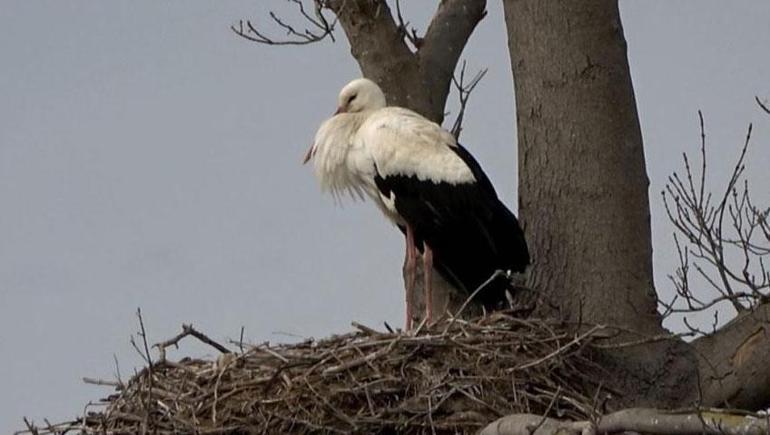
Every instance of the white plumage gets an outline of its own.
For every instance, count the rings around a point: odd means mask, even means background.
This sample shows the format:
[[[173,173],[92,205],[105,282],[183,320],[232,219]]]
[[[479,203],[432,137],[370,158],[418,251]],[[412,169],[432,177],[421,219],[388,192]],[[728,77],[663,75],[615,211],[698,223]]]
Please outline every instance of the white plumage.
[[[389,107],[378,110],[371,114],[361,126],[354,138],[354,142],[360,142],[373,159],[381,176],[400,175],[415,176],[422,181],[445,182],[456,184],[476,181],[469,167],[451,148],[458,147],[455,138],[440,126],[407,109],[395,107]]]
[[[437,269],[458,288],[470,292],[498,269],[522,271],[529,261],[525,242],[515,217],[498,199],[488,179],[472,156],[456,142],[455,137],[435,123],[410,110],[397,107],[386,107],[385,96],[380,88],[370,80],[362,78],[351,82],[340,91],[336,114],[321,125],[304,161],[314,159],[315,172],[322,189],[338,197],[348,192],[353,197],[368,197],[406,234],[407,298],[407,329],[411,324],[410,293],[414,285],[417,249],[422,249],[424,262],[427,318],[432,318],[430,273],[435,252]],[[487,300],[494,301],[500,299],[498,294],[486,294]]]
[[[380,88],[369,79],[361,78],[351,82],[343,88],[338,99],[338,108],[334,116],[322,123],[316,134],[314,142],[305,157],[305,163],[312,157],[314,161],[315,173],[323,191],[327,191],[338,197],[346,193],[358,198],[365,194],[381,207],[393,201],[391,197],[384,197],[375,184],[374,180],[376,172],[383,176],[402,175],[415,175],[420,181],[447,182],[453,184],[476,181],[472,172],[465,162],[449,148],[458,146],[454,136],[437,124],[408,109],[385,106],[385,97]],[[400,223],[395,210],[388,206],[387,216],[396,223]]]

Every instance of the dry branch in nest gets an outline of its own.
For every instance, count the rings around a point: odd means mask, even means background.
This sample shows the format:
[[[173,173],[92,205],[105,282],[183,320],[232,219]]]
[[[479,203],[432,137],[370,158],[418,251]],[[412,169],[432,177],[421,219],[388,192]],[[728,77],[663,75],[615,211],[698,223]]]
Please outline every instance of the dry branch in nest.
[[[88,433],[303,433],[307,432],[352,433],[471,433],[504,416],[518,412],[578,420],[591,419],[602,373],[586,355],[595,328],[576,336],[552,321],[522,320],[505,313],[498,313],[477,321],[454,319],[410,333],[386,333],[356,324],[358,332],[288,345],[235,346],[216,361],[185,358],[175,363],[165,358],[154,361],[126,383],[116,384],[116,393],[103,400],[104,410],[86,413],[81,419],[70,423],[29,429],[41,434],[73,432]],[[187,325],[181,334],[158,345],[159,350],[176,344],[187,335],[214,342]]]

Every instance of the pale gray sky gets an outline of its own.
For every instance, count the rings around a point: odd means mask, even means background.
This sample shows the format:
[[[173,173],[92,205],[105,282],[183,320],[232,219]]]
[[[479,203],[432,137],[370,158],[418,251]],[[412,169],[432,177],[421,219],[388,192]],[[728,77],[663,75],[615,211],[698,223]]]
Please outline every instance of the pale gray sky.
[[[242,17],[265,18],[268,5],[285,11],[284,1],[139,1],[127,2],[2,0],[0,12],[0,363],[0,433],[21,428],[21,417],[63,419],[79,415],[85,402],[108,395],[108,390],[81,384],[81,376],[111,378],[116,354],[125,378],[139,361],[127,340],[136,329],[135,307],[142,306],[151,340],[166,338],[188,321],[218,340],[237,337],[243,325],[250,340],[291,341],[291,334],[316,337],[347,330],[352,319],[371,325],[402,324],[402,238],[369,203],[335,207],[331,198],[321,195],[309,168],[299,164],[318,124],[333,111],[338,88],[359,74],[341,31],[336,44],[282,48],[258,46],[235,37],[227,27]],[[770,203],[770,118],[758,110],[753,96],[770,98],[770,3],[763,1],[625,1],[621,3],[651,182],[657,287],[664,295],[670,287],[665,277],[675,266],[670,235],[658,195],[668,174],[681,166],[681,152],[698,150],[697,109],[704,110],[714,170],[725,176],[751,121],[756,124],[748,171],[759,203]],[[516,159],[512,85],[500,1],[490,0],[488,14],[464,52],[471,68],[489,67],[489,73],[471,99],[462,141],[478,157],[506,203],[516,208]],[[406,4],[413,23],[422,24],[432,12],[426,1]],[[206,354],[210,350],[187,345],[183,353]]]

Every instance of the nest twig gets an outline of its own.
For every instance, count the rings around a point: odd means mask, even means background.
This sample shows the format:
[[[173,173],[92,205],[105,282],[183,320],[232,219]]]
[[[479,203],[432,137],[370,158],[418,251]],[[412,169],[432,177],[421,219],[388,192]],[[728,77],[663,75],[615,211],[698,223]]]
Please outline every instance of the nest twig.
[[[297,344],[244,346],[242,351],[230,350],[215,361],[185,358],[175,363],[165,358],[156,361],[116,388],[116,393],[105,399],[104,410],[87,412],[78,421],[38,428],[29,423],[27,433],[45,434],[75,432],[89,434],[190,433],[472,433],[501,416],[521,412],[579,420],[592,418],[593,400],[601,375],[583,351],[592,338],[591,332],[575,335],[553,322],[529,319],[523,320],[506,313],[497,313],[473,322],[457,319],[422,329],[419,333],[381,332],[355,323],[357,332]],[[187,335],[197,337],[187,325]]]

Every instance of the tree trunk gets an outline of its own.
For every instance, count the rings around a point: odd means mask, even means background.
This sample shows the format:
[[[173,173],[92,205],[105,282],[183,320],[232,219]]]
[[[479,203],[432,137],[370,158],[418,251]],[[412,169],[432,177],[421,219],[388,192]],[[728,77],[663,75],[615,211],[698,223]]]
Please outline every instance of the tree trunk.
[[[621,326],[645,334],[663,334],[653,285],[651,236],[647,177],[640,129],[618,8],[615,0],[566,1],[504,0],[511,63],[515,86],[519,149],[519,209],[533,257],[530,285],[550,296],[567,320]]]
[[[511,63],[515,86],[519,150],[519,210],[533,258],[528,285],[542,293],[550,303],[541,306],[553,308],[546,315],[555,314],[570,322],[608,325],[619,329],[615,343],[668,334],[662,326],[653,285],[651,236],[647,177],[640,129],[617,2],[613,0],[568,1],[504,0]],[[690,346],[678,340],[664,340],[636,346],[626,346],[598,352],[596,358],[607,371],[607,386],[622,395],[606,405],[611,408],[633,405],[676,406],[693,398],[696,390],[696,360]]]

